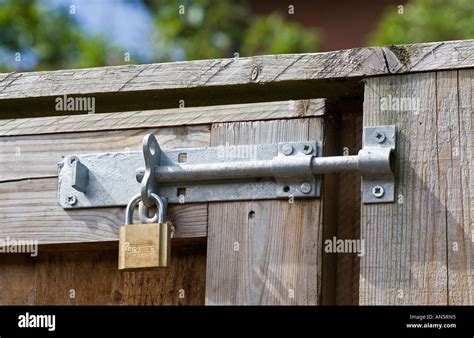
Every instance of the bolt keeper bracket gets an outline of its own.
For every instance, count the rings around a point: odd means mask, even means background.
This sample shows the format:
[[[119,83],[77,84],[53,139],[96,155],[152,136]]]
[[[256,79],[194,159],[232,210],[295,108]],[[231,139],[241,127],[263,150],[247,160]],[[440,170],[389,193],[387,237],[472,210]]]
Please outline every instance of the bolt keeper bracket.
[[[144,205],[151,206],[147,198],[153,192],[174,203],[250,200],[287,198],[318,198],[321,193],[321,174],[354,171],[359,171],[362,176],[362,202],[369,203],[394,202],[394,179],[392,167],[395,144],[395,126],[364,127],[363,147],[357,155],[323,157],[322,144],[318,141],[286,142],[275,144],[237,145],[224,145],[215,147],[168,149],[162,150],[153,134],[145,135],[142,152],[109,153],[67,156],[59,165],[58,200],[62,207],[68,209],[127,205],[129,198],[141,190]]]

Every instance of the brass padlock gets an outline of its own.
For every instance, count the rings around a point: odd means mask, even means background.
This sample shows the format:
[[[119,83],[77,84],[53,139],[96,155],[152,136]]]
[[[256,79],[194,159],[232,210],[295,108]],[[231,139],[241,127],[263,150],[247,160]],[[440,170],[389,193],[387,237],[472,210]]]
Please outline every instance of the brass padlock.
[[[167,267],[170,261],[171,245],[171,224],[166,222],[165,210],[166,206],[162,199],[157,195],[153,193],[150,195],[155,202],[157,210],[156,214],[154,218],[140,217],[142,224],[133,224],[133,211],[138,203],[142,208],[141,195],[135,196],[128,204],[126,210],[126,224],[120,228],[119,251],[119,270],[156,268],[161,267]]]

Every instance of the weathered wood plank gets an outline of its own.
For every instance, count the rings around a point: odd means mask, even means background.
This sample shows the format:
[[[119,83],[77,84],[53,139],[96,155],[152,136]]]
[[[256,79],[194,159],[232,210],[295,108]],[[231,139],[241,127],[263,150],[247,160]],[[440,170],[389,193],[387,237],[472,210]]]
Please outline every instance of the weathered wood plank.
[[[457,71],[374,78],[367,79],[364,104],[364,125],[396,124],[398,129],[396,181],[398,193],[396,204],[362,205],[361,218],[361,237],[365,240],[366,254],[361,260],[360,304],[472,304],[472,243],[469,232],[473,211],[471,192],[469,188],[473,186],[471,149],[473,135],[471,130],[472,98],[472,73],[463,70],[463,86],[458,88]],[[403,98],[415,99],[412,104],[404,108],[384,105],[382,100],[394,102]]]
[[[364,126],[387,124],[396,124],[398,129],[396,158],[397,203],[374,205],[362,205],[361,214],[361,238],[365,241],[366,253],[361,259],[360,276],[360,304],[447,304],[446,237],[446,210],[443,199],[444,187],[440,187],[436,136],[438,128],[436,116],[436,73],[421,74],[367,79],[364,103]],[[420,99],[420,109],[403,111],[381,108],[382,99],[386,101],[393,99],[409,98]],[[400,196],[403,203],[398,203]]]
[[[0,74],[0,114],[3,118],[25,116],[64,114],[55,110],[55,98],[61,95],[94,97],[96,101],[96,112],[126,111],[178,107],[181,100],[188,106],[271,101],[320,97],[358,96],[362,94],[361,77],[418,71],[465,68],[474,66],[474,40],[464,40],[400,46],[362,48],[325,53],[277,55],[156,64],[119,66],[62,71]]]
[[[72,115],[37,118],[0,120],[0,136],[29,135],[74,132],[96,131],[179,126],[244,121],[278,119],[317,116],[324,114],[325,99],[269,102],[250,104],[240,104],[221,106],[196,107],[142,111],[79,115]]]
[[[187,246],[189,247],[172,248],[171,261],[170,267],[159,271],[127,272],[123,272],[123,304],[132,305],[204,305],[205,299],[206,259],[206,246]]]
[[[206,304],[319,304],[320,288],[322,217],[320,200],[298,200],[293,202],[277,200],[279,201],[264,201],[213,203],[209,205],[209,228],[207,261]],[[211,145],[270,143],[281,141],[298,141],[311,139],[322,140],[322,119],[314,118],[282,121],[256,122],[249,122],[213,125],[211,133]]]
[[[37,240],[41,244],[77,243],[88,242],[118,241],[118,231],[120,226],[124,224],[124,208],[108,208],[86,209],[65,210],[60,207],[57,201],[57,178],[42,179],[26,180],[0,183],[0,238],[24,239]],[[185,204],[183,205],[170,205],[168,213],[169,219],[177,225],[176,238],[203,237],[207,236],[207,204]]]
[[[458,72],[442,72],[438,74],[437,83],[438,115],[443,124],[439,126],[443,132],[438,138],[440,153],[445,155],[444,163],[447,168],[441,171],[441,175],[445,175],[444,180],[447,190],[447,198],[446,202],[449,216],[447,221],[448,296],[448,304],[453,305],[474,305],[474,248],[473,244],[474,238],[473,227],[474,213],[473,140],[474,136],[472,115],[474,111],[474,70],[462,70]],[[440,154],[440,162],[442,158]]]
[[[337,269],[337,256],[333,253],[326,252],[324,244],[327,239],[332,239],[336,235],[338,216],[338,174],[325,174],[321,176],[322,182],[322,194],[324,201],[321,205],[322,221],[321,219],[322,235],[321,243],[322,247],[321,254],[321,276],[320,280],[321,290],[321,295],[318,303],[322,305],[333,305],[336,303]],[[318,128],[324,128],[323,133],[323,156],[336,156],[338,144],[338,135],[340,126],[339,121],[339,112],[332,106],[328,108],[328,113],[324,120],[324,125]]]
[[[35,282],[35,259],[26,254],[4,254],[0,254],[0,305],[32,305],[36,303]],[[1,237],[5,240],[5,236]]]
[[[347,172],[338,174],[337,237],[339,239],[355,240],[360,239],[360,193],[361,181],[359,173],[355,172]],[[341,305],[358,305],[359,301],[359,271],[360,257],[355,253],[338,253],[337,259],[336,298],[336,304]],[[351,101],[351,105],[345,105],[341,108],[343,112],[341,119],[339,133],[340,141],[337,155],[357,155],[358,151],[362,148],[362,114],[359,113],[362,109],[362,101],[359,105]]]
[[[206,246],[190,246],[172,249],[171,263],[169,268],[154,271],[128,272],[121,272],[117,270],[117,251],[101,251],[54,253],[41,253],[36,260],[36,275],[31,275],[34,285],[33,294],[37,299],[30,304],[43,305],[204,305],[205,261]],[[26,304],[22,299],[17,299],[8,294],[2,294],[2,304]],[[23,289],[28,287],[29,279],[17,280],[18,285]],[[9,265],[7,272],[12,272],[13,266]],[[91,278],[94,282],[92,288]]]
[[[153,133],[163,147],[197,147],[208,146],[210,134],[209,126],[205,125],[200,126],[147,129],[74,133],[4,137],[0,137],[0,182],[23,179],[57,177],[58,168],[57,164],[65,155],[110,152],[141,151],[144,134]]]
[[[428,43],[424,43],[405,45],[394,45],[385,47],[381,47],[388,65],[388,74],[398,74],[410,72],[432,71],[443,70],[458,69],[470,67],[474,67],[474,40],[459,40],[455,41],[444,41]]]
[[[239,85],[243,84],[309,80],[317,78],[321,79],[355,77],[412,71],[421,71],[470,67],[474,66],[474,57],[472,53],[474,46],[474,40],[464,40],[386,47],[369,47],[323,53],[272,55],[249,57],[155,64],[116,66],[85,69],[22,73],[5,73],[0,75],[0,99],[27,98],[55,95],[86,95],[91,94],[206,87]],[[391,69],[387,69],[384,54],[390,54],[389,65]],[[256,72],[252,70],[256,67],[260,69]]]

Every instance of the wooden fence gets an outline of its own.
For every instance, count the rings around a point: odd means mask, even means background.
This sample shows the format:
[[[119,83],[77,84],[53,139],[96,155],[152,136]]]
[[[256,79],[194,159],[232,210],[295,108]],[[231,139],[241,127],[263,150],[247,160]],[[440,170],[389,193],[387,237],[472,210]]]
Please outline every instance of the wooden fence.
[[[474,203],[473,123],[474,103],[474,40],[364,48],[325,53],[269,56],[41,72],[0,74],[0,239],[38,239],[39,255],[0,254],[0,304],[9,304],[459,304],[474,304],[473,281]],[[182,204],[169,206],[168,216],[176,226],[171,267],[157,271],[121,272],[117,270],[118,229],[124,222],[123,207],[65,210],[57,203],[58,163],[65,155],[139,149],[144,134],[153,133],[163,147],[192,147],[316,140],[323,142],[325,155],[355,155],[361,147],[362,127],[389,124],[397,125],[396,176],[396,202],[380,204],[361,204],[359,175],[355,173],[324,175],[321,199],[286,201],[281,200]],[[331,238],[365,240],[365,255],[326,253],[324,242]],[[55,109],[58,97],[94,98],[94,114]]]

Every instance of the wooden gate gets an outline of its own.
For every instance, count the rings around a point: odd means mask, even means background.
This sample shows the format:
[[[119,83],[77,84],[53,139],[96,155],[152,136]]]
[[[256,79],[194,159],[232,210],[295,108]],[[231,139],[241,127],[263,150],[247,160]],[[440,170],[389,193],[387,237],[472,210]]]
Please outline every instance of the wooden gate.
[[[148,304],[153,305],[252,304],[473,304],[473,255],[474,227],[472,139],[474,40],[413,45],[366,48],[319,54],[284,55],[46,72],[0,74],[0,237],[3,241],[36,240],[40,243],[38,255],[0,253],[0,304]],[[396,175],[396,199],[395,203],[361,204],[361,181],[358,173],[325,174],[322,179],[322,193],[320,199],[193,203],[169,205],[168,218],[176,225],[171,267],[157,271],[121,272],[117,270],[118,229],[124,222],[124,207],[64,210],[57,202],[58,176],[57,164],[65,155],[138,150],[144,134],[153,133],[163,148],[246,145],[292,141],[318,140],[323,143],[324,155],[355,155],[362,146],[362,127],[389,124],[397,125]],[[55,109],[57,97],[94,98],[96,114]],[[338,239],[363,240],[364,254],[328,252],[326,242]]]

